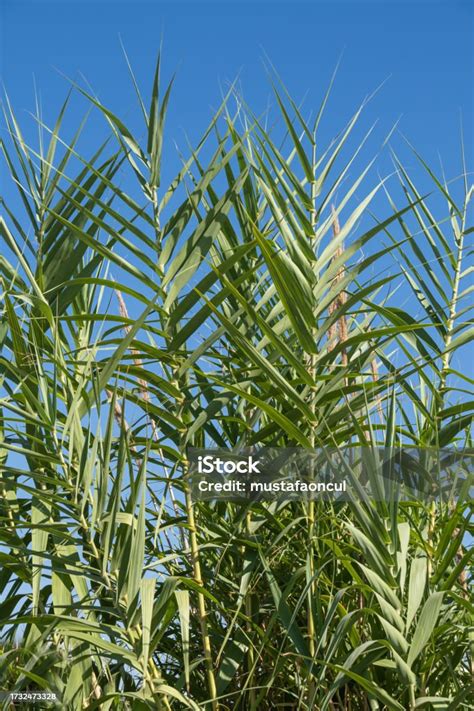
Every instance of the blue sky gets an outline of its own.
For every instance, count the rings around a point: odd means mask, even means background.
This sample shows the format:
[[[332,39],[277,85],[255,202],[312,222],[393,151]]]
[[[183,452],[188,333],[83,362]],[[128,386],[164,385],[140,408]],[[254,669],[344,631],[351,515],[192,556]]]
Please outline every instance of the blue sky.
[[[163,36],[165,76],[179,70],[167,122],[168,137],[182,142],[184,129],[193,140],[203,131],[220,99],[221,87],[239,75],[246,99],[257,112],[265,110],[270,93],[262,60],[267,53],[294,97],[310,110],[319,104],[338,59],[342,59],[323,128],[326,141],[338,132],[367,94],[383,84],[369,106],[364,128],[379,120],[373,143],[377,148],[396,122],[430,164],[436,164],[440,154],[449,179],[460,173],[460,115],[463,119],[468,165],[472,165],[473,152],[474,66],[474,3],[470,0],[417,0],[392,2],[353,0],[278,1],[154,2],[118,0],[49,1],[37,0],[0,0],[1,37],[0,76],[22,121],[34,106],[33,76],[40,91],[46,122],[52,122],[69,86],[63,74],[77,80],[81,71],[103,102],[132,125],[139,115],[120,45],[120,36],[127,50],[139,82],[147,95],[152,81],[157,51]],[[388,161],[380,166],[381,172],[392,170]],[[404,144],[395,136],[396,149]]]
[[[167,139],[184,145],[184,130],[194,142],[206,127],[226,85],[239,74],[245,98],[257,113],[265,110],[271,93],[262,60],[268,54],[296,101],[304,100],[304,112],[318,107],[338,60],[342,59],[322,129],[323,146],[334,137],[366,96],[383,84],[370,103],[358,134],[359,139],[375,120],[379,121],[363,160],[371,158],[395,123],[430,164],[438,168],[440,156],[448,179],[460,175],[460,119],[462,114],[468,166],[472,166],[473,151],[474,65],[474,4],[469,0],[328,1],[271,0],[203,2],[155,2],[120,0],[1,0],[0,74],[23,126],[28,122],[27,112],[34,109],[34,80],[40,91],[45,121],[52,125],[69,86],[63,74],[80,82],[80,71],[104,103],[122,117],[135,132],[140,115],[120,45],[121,37],[144,93],[148,97],[160,40],[164,41],[164,78],[178,70],[167,122]],[[414,168],[415,160],[396,132],[392,141],[408,169]],[[85,140],[90,142],[89,156],[100,142],[100,121],[94,120]],[[387,152],[375,168],[382,176],[392,172],[393,168]],[[175,174],[178,162],[165,160],[165,180]],[[9,199],[15,188],[2,180],[1,192]],[[69,131],[78,124],[74,108],[69,120]],[[33,136],[34,121],[30,122],[27,140]]]
[[[121,36],[142,86],[148,91],[160,38],[163,34],[165,66],[169,72],[179,69],[170,113],[169,130],[172,137],[181,140],[183,128],[192,136],[204,128],[210,116],[210,107],[218,105],[221,85],[240,74],[246,98],[258,109],[264,110],[269,92],[261,59],[266,51],[297,100],[307,95],[306,106],[316,106],[341,53],[342,60],[328,115],[337,130],[366,94],[385,82],[370,108],[370,120],[379,119],[380,137],[401,117],[400,127],[429,161],[436,161],[439,150],[448,173],[454,176],[458,167],[460,110],[463,116],[468,154],[473,155],[473,3],[469,0],[367,1],[314,1],[197,2],[87,1],[0,0],[2,29],[0,74],[20,115],[33,107],[33,74],[40,89],[46,118],[54,115],[68,85],[56,70],[76,79],[81,70],[104,101],[126,116],[133,96],[119,42]]]

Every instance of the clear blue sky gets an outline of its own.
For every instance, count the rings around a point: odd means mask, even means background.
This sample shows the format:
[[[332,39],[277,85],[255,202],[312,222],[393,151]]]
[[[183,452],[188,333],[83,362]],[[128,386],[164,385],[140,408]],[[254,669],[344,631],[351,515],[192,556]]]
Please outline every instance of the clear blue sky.
[[[257,113],[266,108],[270,93],[262,59],[265,53],[270,57],[296,100],[305,98],[304,110],[317,108],[341,53],[342,60],[322,129],[324,146],[342,127],[366,95],[384,83],[366,111],[358,137],[377,119],[379,123],[363,159],[371,158],[398,119],[400,129],[435,168],[440,154],[448,179],[460,175],[460,116],[462,112],[468,165],[473,166],[474,127],[474,0],[313,0],[264,0],[199,2],[126,0],[0,0],[1,37],[0,74],[22,123],[28,123],[27,111],[34,110],[33,76],[40,91],[45,121],[51,125],[70,85],[61,73],[79,81],[81,71],[103,102],[123,118],[135,132],[140,115],[120,45],[121,36],[141,86],[148,96],[161,37],[164,42],[164,77],[178,70],[167,122],[167,138],[184,145],[184,131],[195,141],[210,121],[211,109],[219,104],[221,88],[240,73],[244,96]],[[86,134],[88,156],[99,144],[101,121],[96,118]],[[393,143],[410,169],[416,161],[396,134]],[[12,207],[18,199],[13,186],[3,179],[1,189]],[[177,171],[177,160],[164,162],[164,183]],[[387,153],[376,169],[384,176],[393,169]],[[73,109],[67,128],[77,127],[78,118]],[[420,190],[432,190],[432,184],[424,182]],[[0,174],[5,175],[5,163],[1,162]],[[25,132],[29,141],[33,130]]]
[[[168,125],[171,136],[181,141],[183,127],[192,136],[204,127],[219,99],[219,82],[224,83],[240,72],[245,95],[256,108],[264,109],[269,91],[261,61],[265,51],[271,57],[294,96],[299,99],[308,92],[307,107],[316,105],[342,52],[343,58],[328,116],[338,130],[362,98],[386,79],[386,83],[370,108],[370,120],[379,119],[380,136],[402,115],[400,127],[429,161],[436,161],[439,150],[451,177],[457,173],[459,150],[459,116],[462,109],[468,153],[472,158],[473,140],[473,2],[469,0],[420,0],[389,2],[378,0],[345,2],[341,0],[225,2],[146,2],[138,0],[84,0],[80,1],[0,0],[2,29],[0,74],[19,113],[33,108],[33,74],[41,91],[46,119],[55,112],[68,86],[55,68],[74,78],[81,70],[104,101],[126,117],[133,98],[118,39],[121,35],[142,86],[148,90],[160,38],[163,33],[165,66],[168,71],[179,70]]]
[[[474,127],[474,0],[358,0],[270,1],[170,2],[130,0],[0,0],[1,42],[0,75],[21,118],[34,107],[33,76],[40,90],[46,122],[52,121],[69,85],[56,69],[75,80],[81,71],[102,100],[128,122],[139,116],[118,37],[123,40],[141,86],[148,92],[153,75],[157,51],[163,35],[165,76],[179,69],[167,123],[168,136],[182,142],[184,128],[194,139],[205,128],[220,97],[220,87],[240,73],[244,94],[256,112],[265,109],[270,92],[261,61],[265,53],[271,58],[294,97],[299,101],[307,94],[304,107],[317,107],[338,59],[343,55],[324,126],[327,140],[341,128],[365,96],[385,82],[369,107],[366,127],[377,119],[376,147],[399,118],[401,130],[430,164],[436,164],[440,153],[449,179],[460,173],[460,113],[463,117],[468,166],[473,166]]]

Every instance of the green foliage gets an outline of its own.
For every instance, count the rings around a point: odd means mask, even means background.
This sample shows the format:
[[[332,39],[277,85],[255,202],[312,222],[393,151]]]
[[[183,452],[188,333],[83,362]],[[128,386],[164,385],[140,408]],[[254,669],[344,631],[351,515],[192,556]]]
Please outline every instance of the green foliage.
[[[464,544],[472,532],[472,501],[466,496],[449,505],[416,502],[264,503],[193,502],[187,483],[187,446],[294,446],[401,445],[469,448],[472,407],[466,363],[472,298],[468,212],[472,192],[464,165],[462,189],[441,179],[414,153],[433,193],[427,197],[395,156],[396,176],[359,194],[373,164],[352,175],[364,143],[348,148],[362,108],[325,151],[318,134],[327,96],[311,127],[275,77],[275,104],[285,136],[282,144],[245,105],[232,86],[203,136],[168,187],[163,181],[165,119],[172,81],[161,93],[159,61],[147,109],[134,80],[145,125],[145,143],[113,112],[82,88],[73,87],[109,125],[112,137],[87,160],[77,149],[83,123],[68,144],[60,135],[70,97],[51,130],[36,116],[41,139],[37,148],[26,143],[9,101],[5,102],[6,141],[0,146],[18,199],[12,207],[3,200],[1,274],[0,529],[0,690],[13,692],[46,690],[57,694],[59,708],[202,709],[467,709],[472,688],[472,551]],[[397,294],[414,295],[401,306]],[[434,218],[443,202],[446,215]]]

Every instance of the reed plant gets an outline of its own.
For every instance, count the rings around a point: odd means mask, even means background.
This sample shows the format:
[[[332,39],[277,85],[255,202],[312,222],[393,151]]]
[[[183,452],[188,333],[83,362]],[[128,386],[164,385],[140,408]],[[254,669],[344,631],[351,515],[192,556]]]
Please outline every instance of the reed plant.
[[[0,410],[0,705],[13,709],[10,693],[50,691],[61,709],[197,709],[255,711],[283,709],[472,709],[472,500],[467,489],[449,502],[353,500],[345,503],[196,501],[188,484],[189,447],[299,447],[303,448],[384,447],[451,448],[463,452],[471,446],[472,273],[469,212],[473,190],[464,161],[456,181],[437,175],[413,149],[416,178],[393,152],[390,178],[375,180],[374,159],[359,167],[372,137],[354,139],[366,101],[326,147],[320,137],[329,91],[311,123],[272,72],[272,116],[255,114],[232,85],[201,139],[181,158],[173,180],[163,181],[177,162],[164,135],[172,82],[164,86],[158,63],[147,102],[132,75],[142,127],[135,132],[88,90],[75,84],[52,127],[36,112],[39,142],[28,141],[6,96],[1,146],[5,170],[17,197],[2,200]],[[67,142],[62,136],[70,102],[81,99],[93,112]],[[82,133],[105,121],[110,136],[87,158],[80,149]]]

